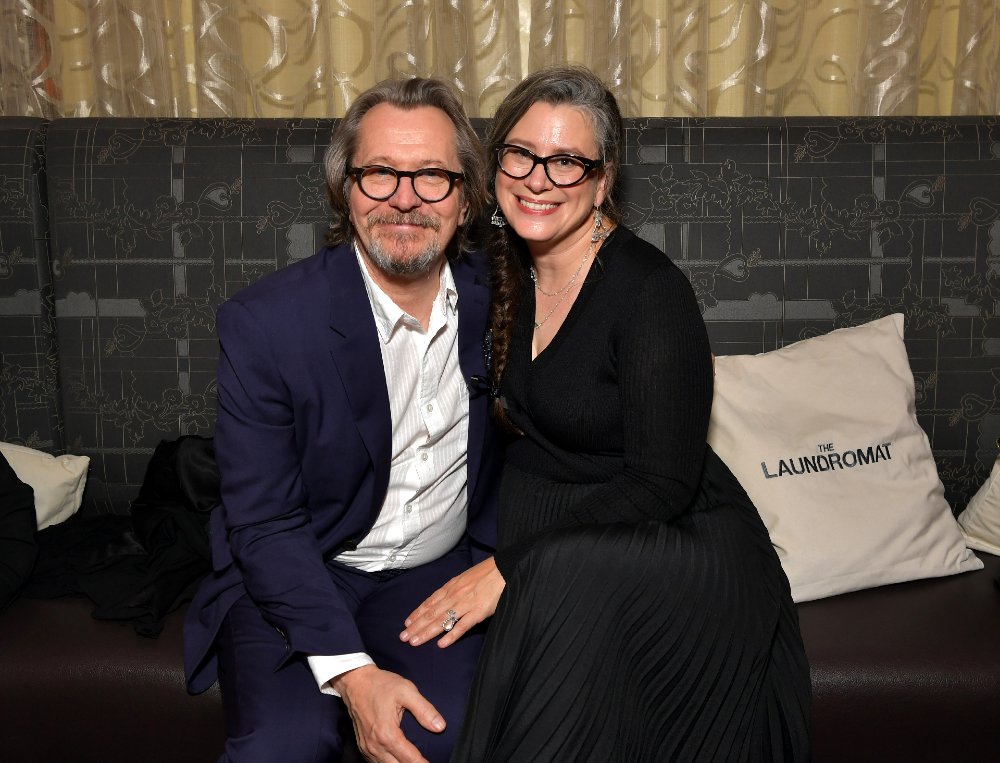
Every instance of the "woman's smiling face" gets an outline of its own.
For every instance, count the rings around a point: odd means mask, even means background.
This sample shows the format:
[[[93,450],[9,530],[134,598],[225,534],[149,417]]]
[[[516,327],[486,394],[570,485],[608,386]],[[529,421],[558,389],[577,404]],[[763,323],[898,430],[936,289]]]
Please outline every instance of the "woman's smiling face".
[[[568,187],[558,187],[550,180],[541,164],[537,164],[527,177],[515,179],[498,170],[495,183],[497,201],[509,224],[527,243],[530,250],[545,250],[570,245],[582,238],[588,240],[593,227],[593,210],[603,202],[606,191],[606,175],[601,169],[590,171],[581,183]],[[594,127],[586,113],[569,105],[556,105],[540,102],[531,106],[505,137],[505,143],[525,148],[537,156],[569,154],[590,159],[600,159]]]

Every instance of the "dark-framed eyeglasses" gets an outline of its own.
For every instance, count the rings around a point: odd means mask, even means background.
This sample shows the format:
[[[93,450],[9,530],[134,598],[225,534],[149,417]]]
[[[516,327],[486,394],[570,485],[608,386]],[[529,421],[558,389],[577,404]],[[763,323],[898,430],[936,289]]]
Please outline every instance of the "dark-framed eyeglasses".
[[[498,164],[501,172],[514,179],[522,179],[528,176],[538,164],[542,165],[549,180],[558,187],[567,187],[576,185],[582,182],[590,172],[603,166],[603,161],[564,153],[541,157],[523,147],[510,144],[504,144],[497,149]]]
[[[414,192],[422,201],[429,203],[440,202],[450,194],[456,181],[464,179],[464,174],[440,168],[424,168],[413,171],[398,170],[392,167],[380,165],[368,165],[363,167],[348,168],[347,174],[355,178],[362,193],[373,200],[384,201],[388,199],[397,191],[401,178],[410,178]]]

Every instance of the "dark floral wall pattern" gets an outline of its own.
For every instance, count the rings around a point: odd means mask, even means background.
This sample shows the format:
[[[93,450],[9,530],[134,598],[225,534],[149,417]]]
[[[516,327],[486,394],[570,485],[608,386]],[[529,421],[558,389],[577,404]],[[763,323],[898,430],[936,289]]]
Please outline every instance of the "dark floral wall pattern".
[[[58,452],[65,444],[61,406],[58,402],[57,345],[54,306],[55,300],[47,246],[47,214],[43,148],[47,123],[37,119],[11,118],[3,120],[4,129],[0,131],[0,438]]]
[[[17,337],[0,370],[0,437],[92,456],[90,511],[124,511],[143,477],[146,461],[158,442],[184,433],[210,435],[215,421],[215,310],[222,301],[266,273],[311,255],[323,244],[330,220],[321,166],[333,120],[78,119],[61,121],[9,142],[0,158],[0,192],[15,202],[16,226],[5,217],[0,249],[0,319]],[[1000,422],[1000,325],[997,313],[1000,269],[1000,120],[974,117],[895,119],[635,119],[628,122],[621,186],[625,222],[676,260],[693,284],[717,354],[759,352],[895,312],[905,313],[919,419],[932,442],[948,500],[959,510],[984,478],[995,454]],[[18,166],[32,141],[45,143],[46,176],[37,188]],[[38,270],[37,231],[51,211],[50,255],[52,270]],[[66,410],[55,409],[57,368]]]

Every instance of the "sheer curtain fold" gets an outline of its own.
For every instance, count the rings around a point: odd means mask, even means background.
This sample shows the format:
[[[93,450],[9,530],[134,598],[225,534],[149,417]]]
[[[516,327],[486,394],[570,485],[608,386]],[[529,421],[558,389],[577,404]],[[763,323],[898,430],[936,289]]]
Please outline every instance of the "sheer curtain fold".
[[[60,66],[62,50],[56,42],[54,26],[47,2],[22,2],[0,5],[0,115],[27,115],[47,117],[59,116],[62,99],[53,71]]]
[[[454,84],[472,116],[489,116],[506,93],[526,73],[559,62],[584,63],[599,73],[618,97],[626,116],[982,114],[1000,111],[998,0],[252,0],[7,0],[0,9],[0,114],[52,117],[98,115],[237,117],[340,116],[359,93],[384,77],[435,76]]]

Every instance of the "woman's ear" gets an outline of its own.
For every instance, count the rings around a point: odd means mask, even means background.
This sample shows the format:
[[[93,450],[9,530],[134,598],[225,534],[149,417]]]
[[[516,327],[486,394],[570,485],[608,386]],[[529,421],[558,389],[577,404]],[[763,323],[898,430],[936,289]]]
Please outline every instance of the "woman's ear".
[[[594,202],[594,207],[601,207],[607,195],[610,178],[609,174],[604,168],[600,172],[600,176]]]

